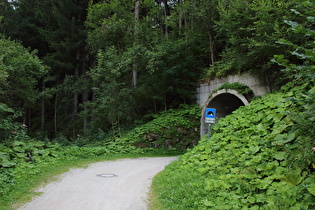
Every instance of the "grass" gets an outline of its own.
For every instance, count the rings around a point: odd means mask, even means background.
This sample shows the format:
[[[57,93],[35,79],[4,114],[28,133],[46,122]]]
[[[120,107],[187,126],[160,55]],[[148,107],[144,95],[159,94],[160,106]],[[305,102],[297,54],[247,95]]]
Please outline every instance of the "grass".
[[[152,187],[154,186],[151,186],[150,189],[148,197],[148,210],[157,210],[162,209],[162,205],[161,204],[158,200],[158,198],[157,200],[158,195],[157,191]]]

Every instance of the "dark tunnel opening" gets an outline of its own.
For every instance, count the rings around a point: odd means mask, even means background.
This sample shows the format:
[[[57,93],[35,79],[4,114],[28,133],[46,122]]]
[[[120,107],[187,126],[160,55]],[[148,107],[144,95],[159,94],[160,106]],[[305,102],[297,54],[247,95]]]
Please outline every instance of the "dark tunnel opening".
[[[232,94],[228,93],[225,93],[221,94],[212,99],[210,103],[209,102],[208,107],[215,108],[217,112],[216,118],[221,118],[226,116],[230,114],[241,106],[242,106],[246,105],[236,96]]]

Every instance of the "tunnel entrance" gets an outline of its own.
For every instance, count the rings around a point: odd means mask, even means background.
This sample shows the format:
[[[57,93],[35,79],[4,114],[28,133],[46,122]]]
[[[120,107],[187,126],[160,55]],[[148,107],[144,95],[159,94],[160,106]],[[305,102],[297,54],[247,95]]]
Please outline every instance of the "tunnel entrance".
[[[216,120],[217,120],[226,116],[230,114],[241,106],[244,106],[249,104],[248,100],[242,95],[237,92],[237,91],[229,89],[224,89],[218,91],[211,96],[206,102],[202,110],[201,125],[200,133],[201,137],[206,134],[208,133],[208,126],[205,122],[205,109],[208,108],[215,108],[216,110]]]
[[[239,98],[232,94],[228,93],[224,93],[215,97],[208,105],[208,107],[215,108],[216,108],[217,112],[217,118],[221,118],[232,113],[232,112],[240,107],[245,105]]]

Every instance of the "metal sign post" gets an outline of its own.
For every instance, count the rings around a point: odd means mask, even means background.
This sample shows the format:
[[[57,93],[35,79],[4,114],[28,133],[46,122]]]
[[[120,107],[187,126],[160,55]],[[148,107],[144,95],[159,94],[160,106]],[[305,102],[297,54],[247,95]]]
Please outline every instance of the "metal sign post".
[[[209,122],[208,126],[209,124],[208,129],[208,141],[210,139],[211,125]]]
[[[216,110],[217,109],[211,108],[206,108],[205,119],[205,123],[207,123],[209,125],[208,130],[208,140],[210,139],[211,125],[211,124],[215,124]]]

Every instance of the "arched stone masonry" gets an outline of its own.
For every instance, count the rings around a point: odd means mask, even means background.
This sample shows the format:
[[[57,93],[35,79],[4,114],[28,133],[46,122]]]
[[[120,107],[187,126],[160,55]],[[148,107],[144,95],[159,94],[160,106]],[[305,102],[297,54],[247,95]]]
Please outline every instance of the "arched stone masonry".
[[[196,102],[200,107],[204,106],[205,103],[208,99],[210,94],[211,94],[221,86],[226,83],[238,83],[243,84],[249,87],[253,92],[254,96],[263,96],[268,92],[270,92],[269,86],[268,86],[266,81],[262,78],[258,78],[257,76],[247,73],[243,73],[241,74],[229,75],[225,77],[223,77],[212,79],[209,78],[209,80],[204,82],[197,85],[196,94],[195,96]]]

